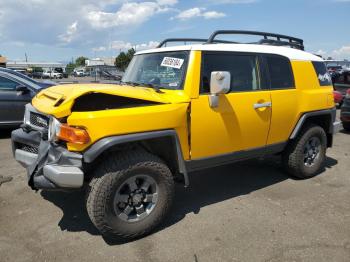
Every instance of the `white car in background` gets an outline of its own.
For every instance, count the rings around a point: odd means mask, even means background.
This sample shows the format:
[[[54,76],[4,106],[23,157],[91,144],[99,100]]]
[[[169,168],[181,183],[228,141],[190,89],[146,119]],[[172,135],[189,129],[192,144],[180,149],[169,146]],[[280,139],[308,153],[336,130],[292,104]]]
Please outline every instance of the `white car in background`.
[[[74,70],[73,75],[76,77],[81,77],[86,76],[86,72],[82,69],[78,69],[80,70]]]
[[[51,78],[58,79],[62,79],[63,77],[62,73],[59,73],[52,70],[46,70],[48,71],[44,71],[42,75],[43,78],[48,78],[53,79]]]

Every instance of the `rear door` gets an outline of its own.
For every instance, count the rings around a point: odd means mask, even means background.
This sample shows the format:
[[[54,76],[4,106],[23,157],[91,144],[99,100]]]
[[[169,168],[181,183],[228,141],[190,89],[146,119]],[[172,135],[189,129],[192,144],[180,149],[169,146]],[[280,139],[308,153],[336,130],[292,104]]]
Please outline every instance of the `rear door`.
[[[267,73],[270,81],[269,86],[270,84],[272,103],[272,111],[271,124],[268,141],[268,145],[277,145],[287,141],[296,123],[295,122],[299,113],[299,97],[298,91],[295,87],[295,81],[291,62],[287,57],[276,55],[264,55],[264,61],[267,69]]]
[[[16,91],[16,87],[22,84],[18,82],[8,78],[4,76],[0,76],[0,124],[12,125],[19,124],[23,121],[25,105],[27,103],[31,100],[31,93],[22,93]]]

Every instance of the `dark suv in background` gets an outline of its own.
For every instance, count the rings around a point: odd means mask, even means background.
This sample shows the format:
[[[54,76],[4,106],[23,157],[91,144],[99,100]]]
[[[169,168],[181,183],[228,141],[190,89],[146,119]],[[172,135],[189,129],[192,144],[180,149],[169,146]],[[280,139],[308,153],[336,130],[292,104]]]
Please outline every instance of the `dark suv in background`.
[[[350,89],[348,89],[346,93],[346,95],[344,99],[343,104],[341,108],[341,119],[343,126],[346,131],[350,131]]]
[[[343,69],[343,70],[339,72],[335,72],[331,74],[332,78],[333,86],[334,86],[334,90],[337,91],[342,94],[343,98],[344,98],[348,89],[350,89],[350,70]],[[343,101],[342,101],[338,104],[342,104]]]
[[[24,116],[25,104],[29,103],[34,96],[41,90],[47,87],[55,85],[53,82],[39,82],[23,74],[10,69],[0,68],[0,128],[7,128],[19,126],[22,122]]]

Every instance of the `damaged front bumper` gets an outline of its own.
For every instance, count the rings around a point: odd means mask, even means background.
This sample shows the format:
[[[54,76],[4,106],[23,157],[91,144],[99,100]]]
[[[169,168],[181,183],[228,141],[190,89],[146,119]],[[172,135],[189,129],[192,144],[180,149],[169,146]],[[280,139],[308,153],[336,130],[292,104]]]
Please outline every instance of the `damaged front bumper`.
[[[34,130],[26,124],[24,127],[13,131],[11,137],[13,154],[15,158],[27,171],[28,183],[32,189],[68,189],[79,188],[83,186],[84,178],[84,174],[82,166],[82,155],[68,151],[64,146],[50,142],[45,139],[45,132]]]

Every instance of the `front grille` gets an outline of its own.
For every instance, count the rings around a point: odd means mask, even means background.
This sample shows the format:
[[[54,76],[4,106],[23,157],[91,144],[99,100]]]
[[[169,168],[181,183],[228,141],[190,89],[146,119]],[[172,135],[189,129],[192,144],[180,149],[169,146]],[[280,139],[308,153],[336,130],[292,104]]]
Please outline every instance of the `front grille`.
[[[31,112],[30,113],[30,124],[37,127],[45,129],[48,129],[49,125],[49,118],[46,116],[37,113]]]

